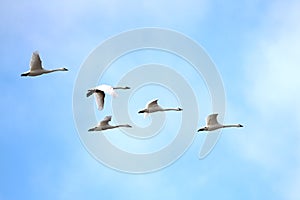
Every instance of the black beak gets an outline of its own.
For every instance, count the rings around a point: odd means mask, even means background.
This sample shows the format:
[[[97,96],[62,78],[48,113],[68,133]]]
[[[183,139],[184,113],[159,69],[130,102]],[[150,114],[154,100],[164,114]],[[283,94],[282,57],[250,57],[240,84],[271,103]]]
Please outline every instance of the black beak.
[[[146,112],[143,110],[140,111],[138,111],[139,114],[142,113]]]
[[[199,128],[197,132],[204,131],[205,131],[205,128],[200,128],[200,130]]]

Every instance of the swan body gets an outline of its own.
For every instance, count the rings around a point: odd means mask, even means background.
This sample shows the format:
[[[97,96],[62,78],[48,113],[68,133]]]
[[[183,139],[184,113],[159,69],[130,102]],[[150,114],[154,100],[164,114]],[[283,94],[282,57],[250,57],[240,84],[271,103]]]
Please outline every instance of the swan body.
[[[111,121],[112,116],[106,116],[103,120],[99,122],[97,126],[94,127],[89,129],[88,131],[101,131],[111,129],[123,127],[127,127],[130,128],[133,126],[127,125],[129,124],[121,125],[117,125],[113,126],[108,123]]]
[[[39,54],[36,50],[35,52],[33,52],[30,63],[30,70],[21,74],[21,76],[38,76],[44,74],[51,73],[57,71],[68,71],[68,69],[64,68],[53,69],[49,70],[43,68],[42,66],[42,62],[40,58]]]
[[[206,119],[206,126],[204,127],[199,129],[198,132],[201,131],[212,131],[223,128],[234,127],[243,127],[243,125],[239,124],[227,125],[223,125],[218,122],[217,119],[218,114],[210,114]]]
[[[95,95],[97,107],[98,107],[98,110],[103,110],[104,104],[105,93],[107,93],[112,96],[115,97],[117,97],[117,93],[114,91],[117,89],[122,89],[127,90],[125,89],[130,89],[130,87],[114,87],[107,85],[103,84],[93,88],[89,89],[86,95],[88,97],[92,95],[93,94]]]
[[[147,104],[145,109],[139,111],[138,113],[142,113],[146,114],[143,116],[145,117],[149,114],[155,112],[157,112],[162,111],[160,112],[169,111],[181,111],[184,109],[177,107],[179,108],[163,108],[158,105],[158,99],[156,99],[151,101]]]

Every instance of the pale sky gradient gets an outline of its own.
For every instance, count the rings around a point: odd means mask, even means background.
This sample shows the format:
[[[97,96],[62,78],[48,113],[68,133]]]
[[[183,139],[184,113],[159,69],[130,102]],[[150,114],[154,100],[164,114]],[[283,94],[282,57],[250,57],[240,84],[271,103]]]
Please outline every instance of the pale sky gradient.
[[[1,75],[0,88],[3,94],[0,103],[1,110],[0,155],[2,159],[0,167],[0,200],[23,199],[287,199],[291,200],[300,199],[299,187],[300,183],[300,109],[298,104],[300,100],[299,58],[300,46],[300,4],[297,0],[279,1],[229,1],[225,3],[218,1],[197,0],[179,1],[147,1],[93,0],[37,2],[32,0],[24,2],[3,0],[0,4]],[[126,174],[110,169],[96,161],[86,150],[81,143],[76,130],[73,118],[72,105],[73,86],[81,65],[92,50],[107,38],[124,31],[143,27],[158,27],[172,29],[188,36],[204,47],[216,65],[222,77],[226,93],[227,105],[225,119],[225,123],[240,123],[246,126],[242,129],[229,129],[223,131],[221,137],[213,151],[203,160],[198,159],[199,150],[205,138],[203,134],[197,135],[193,143],[185,154],[171,166],[157,172],[139,175]],[[21,78],[20,73],[27,71],[31,53],[38,49],[46,67],[50,68],[66,66],[71,71],[45,75],[34,78]],[[202,94],[198,94],[197,98],[203,108],[199,114],[199,127],[203,125],[205,116],[211,112],[210,107],[206,106],[207,98],[201,101]],[[199,83],[191,79],[194,86]]]

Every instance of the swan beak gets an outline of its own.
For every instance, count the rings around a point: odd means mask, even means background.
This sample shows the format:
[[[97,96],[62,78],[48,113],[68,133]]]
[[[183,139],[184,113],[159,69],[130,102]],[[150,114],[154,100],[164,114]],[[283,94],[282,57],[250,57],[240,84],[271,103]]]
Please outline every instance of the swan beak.
[[[182,111],[183,109],[182,108],[178,108],[178,111]]]
[[[66,68],[63,68],[64,71],[70,71]]]
[[[245,127],[243,125],[239,124],[239,127]]]
[[[145,112],[145,110],[142,110],[137,112],[140,113],[138,114],[143,113]]]

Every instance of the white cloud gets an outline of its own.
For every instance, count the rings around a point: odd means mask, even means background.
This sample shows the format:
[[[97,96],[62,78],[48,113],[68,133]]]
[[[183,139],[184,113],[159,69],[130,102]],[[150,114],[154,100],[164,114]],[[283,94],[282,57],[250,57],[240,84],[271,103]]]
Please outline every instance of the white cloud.
[[[300,168],[300,156],[299,152],[300,140],[298,123],[300,123],[300,95],[299,91],[300,85],[300,58],[299,54],[300,50],[300,28],[299,24],[300,14],[300,2],[296,1],[285,2],[279,1],[272,5],[262,21],[262,26],[254,39],[247,44],[250,48],[245,60],[246,76],[248,82],[245,91],[251,110],[248,114],[248,122],[243,135],[236,136],[233,142],[236,146],[237,152],[240,152],[242,157],[257,165],[269,175],[278,177],[278,182],[274,183],[274,187],[279,188],[285,199],[299,199],[299,194],[298,189],[300,182],[300,178],[299,174]]]
[[[262,113],[269,114],[273,114],[277,111],[288,110],[289,114],[293,111],[295,112],[291,114],[300,119],[298,112],[300,107],[296,105],[300,100],[300,94],[298,91],[300,87],[300,79],[298,78],[300,71],[300,59],[299,55],[300,49],[300,29],[299,25],[300,13],[296,10],[300,8],[300,3],[295,2],[288,4],[291,6],[287,7],[286,3],[278,3],[276,4],[268,17],[267,23],[262,25],[266,26],[263,31],[263,35],[259,39],[254,47],[255,48],[250,55],[247,66],[251,82],[250,90],[248,92],[249,97]]]

